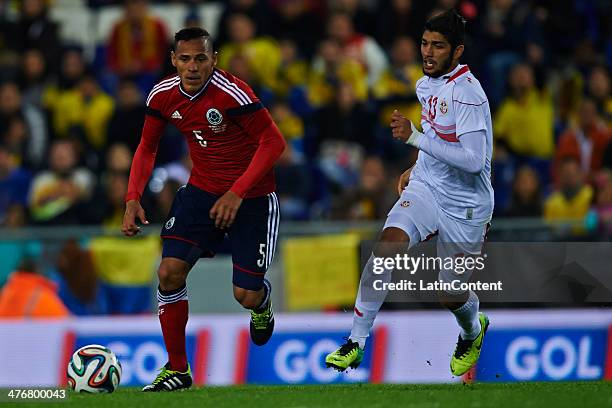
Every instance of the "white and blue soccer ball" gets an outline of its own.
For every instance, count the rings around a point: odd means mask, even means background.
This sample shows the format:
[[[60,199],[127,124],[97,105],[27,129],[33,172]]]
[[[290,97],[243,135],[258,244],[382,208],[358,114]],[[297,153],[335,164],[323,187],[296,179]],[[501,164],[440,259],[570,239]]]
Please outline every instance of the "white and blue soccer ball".
[[[99,345],[87,345],[75,351],[68,365],[67,374],[68,386],[73,390],[77,392],[94,393],[109,393],[115,391],[119,385],[122,372],[122,368],[120,363],[115,354],[109,348]]]

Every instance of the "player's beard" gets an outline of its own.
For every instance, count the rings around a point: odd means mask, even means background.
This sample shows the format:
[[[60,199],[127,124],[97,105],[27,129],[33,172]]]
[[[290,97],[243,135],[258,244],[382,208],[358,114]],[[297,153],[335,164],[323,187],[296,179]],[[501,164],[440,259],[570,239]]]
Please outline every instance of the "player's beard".
[[[424,68],[422,69],[423,71],[424,75],[428,76],[432,78],[438,78],[444,75],[449,72],[450,68],[452,65],[452,56],[453,52],[451,52],[446,60],[442,61],[442,62],[439,69],[434,71],[433,72],[429,74],[425,72]]]

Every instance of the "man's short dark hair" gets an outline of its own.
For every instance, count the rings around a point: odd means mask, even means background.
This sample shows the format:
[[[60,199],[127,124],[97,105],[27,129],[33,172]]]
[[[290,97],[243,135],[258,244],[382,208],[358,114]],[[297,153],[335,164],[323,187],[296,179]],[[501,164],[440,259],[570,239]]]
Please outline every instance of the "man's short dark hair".
[[[176,33],[174,39],[174,49],[176,49],[177,43],[180,41],[187,41],[198,38],[203,38],[209,41],[211,49],[214,51],[213,43],[212,38],[207,30],[199,27],[187,27],[189,28],[184,28],[177,32]]]
[[[441,33],[451,45],[453,51],[460,45],[464,45],[465,29],[465,25],[466,21],[454,8],[430,17],[425,24],[425,30],[428,31]]]

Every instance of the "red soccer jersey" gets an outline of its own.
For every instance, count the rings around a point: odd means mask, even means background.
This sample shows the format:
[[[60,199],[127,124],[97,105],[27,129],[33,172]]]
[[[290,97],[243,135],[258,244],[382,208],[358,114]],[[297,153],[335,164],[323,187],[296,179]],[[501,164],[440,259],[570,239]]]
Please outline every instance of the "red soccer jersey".
[[[159,140],[166,123],[173,123],[187,139],[193,165],[189,183],[212,194],[221,195],[230,190],[245,198],[263,196],[275,190],[275,182],[272,167],[284,148],[285,142],[269,114],[252,90],[247,84],[225,71],[214,69],[213,74],[197,94],[190,95],[183,90],[178,76],[167,78],[153,87],[146,101],[147,114],[140,144],[134,158],[126,200],[139,199],[150,175]]]

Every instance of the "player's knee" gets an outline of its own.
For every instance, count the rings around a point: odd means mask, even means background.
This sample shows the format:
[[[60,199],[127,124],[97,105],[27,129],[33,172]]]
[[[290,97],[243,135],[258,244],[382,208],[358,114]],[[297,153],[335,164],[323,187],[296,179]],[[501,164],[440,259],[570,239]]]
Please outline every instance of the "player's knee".
[[[163,290],[173,290],[178,288],[185,284],[186,279],[188,270],[185,266],[178,263],[172,262],[165,262],[165,258],[160,265],[158,269],[158,275],[160,286]]]
[[[244,308],[249,309],[253,309],[258,307],[261,302],[261,294],[257,291],[253,291],[238,287],[234,285],[234,296],[237,302],[241,304]]]
[[[408,248],[410,239],[406,232],[396,227],[390,227],[383,230],[374,250],[375,257],[393,257],[397,254],[403,252]]]
[[[450,310],[455,310],[461,307],[468,300],[469,294],[469,290],[461,293],[452,293],[445,291],[438,291],[438,298],[441,305]]]

